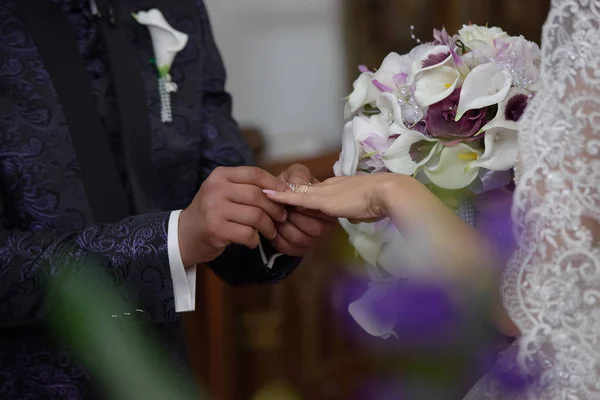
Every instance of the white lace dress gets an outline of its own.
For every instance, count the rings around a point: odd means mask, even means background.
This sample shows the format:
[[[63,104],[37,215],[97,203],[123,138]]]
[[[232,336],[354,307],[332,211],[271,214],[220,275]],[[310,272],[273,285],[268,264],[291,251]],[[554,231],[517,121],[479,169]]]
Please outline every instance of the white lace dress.
[[[516,399],[575,400],[600,399],[600,0],[553,0],[548,18],[543,29],[541,67],[543,86],[523,117],[520,129],[520,157],[513,211],[519,250],[509,264],[501,289],[506,310],[522,332],[521,336],[505,354],[500,362],[521,370],[536,378],[533,385],[518,394],[504,392],[493,372],[481,380],[467,395],[467,399]]]

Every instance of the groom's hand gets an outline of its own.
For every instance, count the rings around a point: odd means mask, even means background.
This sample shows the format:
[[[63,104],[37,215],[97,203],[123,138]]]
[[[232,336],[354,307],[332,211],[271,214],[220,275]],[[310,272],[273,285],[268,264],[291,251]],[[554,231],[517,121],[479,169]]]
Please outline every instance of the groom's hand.
[[[212,261],[220,255],[230,243],[234,243],[253,248],[257,247],[260,241],[259,233],[269,239],[274,239],[277,235],[276,223],[283,223],[288,217],[288,213],[284,207],[269,200],[261,189],[283,191],[287,188],[285,182],[258,168],[250,167],[219,167],[213,171],[203,184],[191,204],[180,214],[179,225],[179,243],[181,256],[185,266]]]
[[[270,242],[277,250],[284,254],[292,256],[304,256],[317,242],[319,238],[329,233],[336,223],[335,219],[333,219],[319,212],[310,210],[301,210],[294,208],[288,208],[288,217],[286,221],[275,224],[278,235]],[[301,184],[318,183],[307,167],[299,164],[294,164],[278,176],[279,179],[289,183]]]

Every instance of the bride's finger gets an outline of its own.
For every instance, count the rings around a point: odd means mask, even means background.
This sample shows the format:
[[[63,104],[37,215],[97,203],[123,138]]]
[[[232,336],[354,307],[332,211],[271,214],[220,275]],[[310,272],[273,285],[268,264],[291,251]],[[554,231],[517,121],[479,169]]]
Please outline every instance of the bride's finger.
[[[328,215],[319,210],[314,210],[307,208],[300,207],[296,207],[295,209],[298,213],[302,214],[319,219],[329,222],[336,222],[338,218],[328,216]]]
[[[379,221],[385,218],[385,216],[381,217],[374,218],[360,219],[349,219],[349,222],[356,225],[356,224],[365,223],[374,223]]]
[[[306,208],[307,209],[320,210],[322,205],[322,198],[323,197],[308,193],[290,192],[292,191],[284,192],[277,192],[270,190],[263,190],[269,199],[275,202],[288,205]]]

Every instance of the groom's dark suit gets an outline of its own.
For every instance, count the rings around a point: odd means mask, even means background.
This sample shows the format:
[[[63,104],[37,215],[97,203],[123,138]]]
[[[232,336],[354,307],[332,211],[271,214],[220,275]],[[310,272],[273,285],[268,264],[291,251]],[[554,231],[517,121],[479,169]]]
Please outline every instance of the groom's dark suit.
[[[216,166],[251,165],[251,153],[231,115],[231,99],[224,90],[225,72],[214,42],[205,8],[201,0],[120,0],[113,2],[116,19],[107,18],[107,2],[98,0],[101,18],[91,14],[88,0],[0,0],[0,351],[0,399],[88,399],[95,396],[89,376],[66,351],[58,351],[46,329],[47,317],[53,313],[44,301],[46,284],[72,270],[91,269],[108,279],[111,290],[122,293],[153,322],[175,354],[185,361],[185,352],[174,304],[167,245],[169,211],[187,207],[202,183]],[[161,124],[159,95],[151,41],[147,28],[136,23],[129,12],[159,8],[173,27],[190,35],[188,45],[176,56],[171,73],[180,90],[172,96],[174,123]],[[230,283],[276,282],[288,275],[299,260],[280,256],[273,270],[265,269],[258,252],[232,245],[209,266]]]

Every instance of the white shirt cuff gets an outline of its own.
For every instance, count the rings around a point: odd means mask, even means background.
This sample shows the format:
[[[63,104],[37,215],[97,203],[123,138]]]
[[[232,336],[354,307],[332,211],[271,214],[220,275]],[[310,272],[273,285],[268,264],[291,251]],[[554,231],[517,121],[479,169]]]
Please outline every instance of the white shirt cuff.
[[[282,253],[278,253],[274,254],[269,258],[267,258],[266,254],[263,247],[262,242],[260,242],[259,245],[259,249],[260,253],[263,263],[268,269],[272,269],[275,262],[278,257],[282,255]]]
[[[179,217],[182,210],[172,211],[169,218],[167,243],[168,245],[168,255],[174,295],[175,307],[175,312],[187,312],[195,310],[196,289],[196,280],[197,266],[186,268],[183,264],[179,246],[178,228],[179,224]]]

